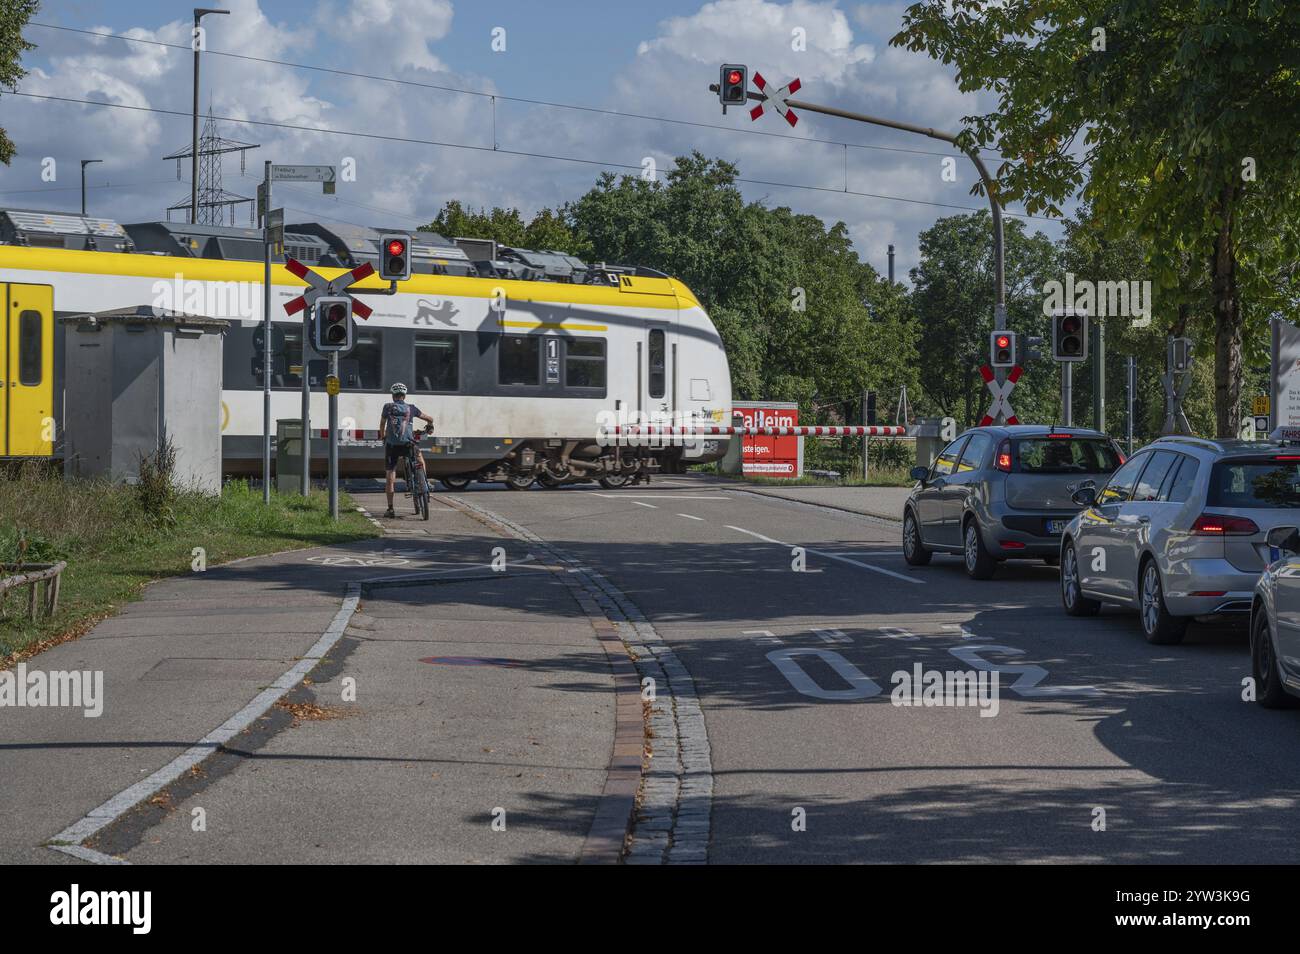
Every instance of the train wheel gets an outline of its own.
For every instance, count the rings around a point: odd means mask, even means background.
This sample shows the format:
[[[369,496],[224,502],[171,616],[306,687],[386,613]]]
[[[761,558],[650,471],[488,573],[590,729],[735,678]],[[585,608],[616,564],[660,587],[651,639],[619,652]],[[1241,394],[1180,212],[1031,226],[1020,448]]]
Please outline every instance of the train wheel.
[[[514,491],[524,491],[529,489],[534,481],[534,476],[530,473],[524,474],[511,474],[507,476],[505,481],[507,489]]]
[[[619,489],[627,485],[632,478],[633,475],[619,474],[617,475],[610,475],[599,478],[600,485],[606,489]]]
[[[556,489],[564,482],[543,470],[537,477],[537,483],[544,489]]]
[[[466,489],[472,481],[472,478],[468,476],[447,476],[439,478],[439,482],[449,491],[461,491]]]

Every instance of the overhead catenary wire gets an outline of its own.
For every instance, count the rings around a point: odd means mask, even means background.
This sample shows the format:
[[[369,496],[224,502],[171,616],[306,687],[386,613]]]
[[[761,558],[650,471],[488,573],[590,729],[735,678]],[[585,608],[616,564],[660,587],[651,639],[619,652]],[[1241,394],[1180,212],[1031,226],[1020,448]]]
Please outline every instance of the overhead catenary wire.
[[[551,108],[571,110],[638,120],[702,128],[734,134],[761,136],[845,147],[944,157],[964,155],[955,149],[948,152],[864,143],[851,143],[837,140],[798,136],[758,129],[723,126],[709,123],[636,113],[599,107],[514,96],[363,72],[339,69],[213,49],[204,47],[203,55],[213,55],[298,69],[492,99],[493,107],[497,100]],[[30,21],[29,26],[133,43],[151,45],[192,52],[189,45],[34,21]],[[998,152],[980,151],[986,158],[1003,159]]]
[[[611,169],[624,169],[643,173],[643,165],[580,157],[549,154],[464,143],[396,136],[385,134],[227,116],[212,116],[216,120],[224,122],[406,144],[458,149],[543,160],[576,163]],[[971,212],[986,211],[979,208],[948,203],[846,189],[737,177],[736,181],[747,184],[849,195]],[[18,90],[7,94],[34,99],[189,118],[191,112],[154,107],[98,101]],[[1020,218],[1055,221],[1051,217],[1006,211],[1006,215]]]

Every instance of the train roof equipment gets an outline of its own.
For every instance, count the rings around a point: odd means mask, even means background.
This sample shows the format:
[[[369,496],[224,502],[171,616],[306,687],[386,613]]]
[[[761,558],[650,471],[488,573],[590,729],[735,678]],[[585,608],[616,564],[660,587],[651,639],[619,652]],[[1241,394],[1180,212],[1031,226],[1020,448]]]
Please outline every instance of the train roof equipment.
[[[132,240],[122,226],[112,219],[95,216],[21,209],[0,209],[0,243],[32,247],[120,252],[131,252]]]

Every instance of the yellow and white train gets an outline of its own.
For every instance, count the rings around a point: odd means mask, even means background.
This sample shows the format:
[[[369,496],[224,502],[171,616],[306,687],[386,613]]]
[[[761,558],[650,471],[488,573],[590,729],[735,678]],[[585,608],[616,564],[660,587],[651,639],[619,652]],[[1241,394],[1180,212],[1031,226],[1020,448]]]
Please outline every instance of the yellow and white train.
[[[567,256],[499,248],[477,263],[461,252],[484,243],[453,243],[429,233],[415,233],[413,247],[417,272],[391,296],[366,296],[374,315],[357,323],[356,346],[341,358],[339,410],[343,473],[367,474],[379,471],[382,454],[374,435],[392,382],[407,383],[410,401],[435,418],[435,440],[425,448],[430,472],[452,488],[477,480],[500,480],[515,488],[589,478],[617,487],[642,474],[720,458],[727,439],[688,442],[685,446],[609,448],[595,439],[602,420],[727,423],[731,409],[730,372],[721,339],[701,304],[681,282],[648,270],[585,265]],[[262,322],[263,289],[259,231],[158,223],[132,226],[62,214],[0,210],[0,279],[6,303],[0,340],[0,458],[59,458],[64,406],[62,317],[143,305],[230,320],[224,346],[221,416],[223,468],[230,475],[260,471],[263,382],[253,332]],[[286,315],[282,305],[303,291],[302,281],[273,264],[271,306],[280,352],[273,365],[272,418],[300,417],[303,321]],[[311,223],[289,227],[288,251],[329,278],[377,255],[377,233],[359,229],[341,236],[334,228]],[[308,351],[312,428],[326,427],[325,360]],[[313,468],[323,470],[324,442],[317,443]],[[373,276],[355,287],[385,288]]]

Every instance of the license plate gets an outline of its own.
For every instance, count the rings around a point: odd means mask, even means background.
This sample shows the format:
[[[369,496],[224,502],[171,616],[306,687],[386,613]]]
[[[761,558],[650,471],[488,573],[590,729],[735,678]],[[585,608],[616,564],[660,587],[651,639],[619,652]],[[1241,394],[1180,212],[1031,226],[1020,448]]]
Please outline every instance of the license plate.
[[[1054,519],[1047,521],[1047,530],[1049,534],[1061,534],[1068,522],[1068,520]]]

